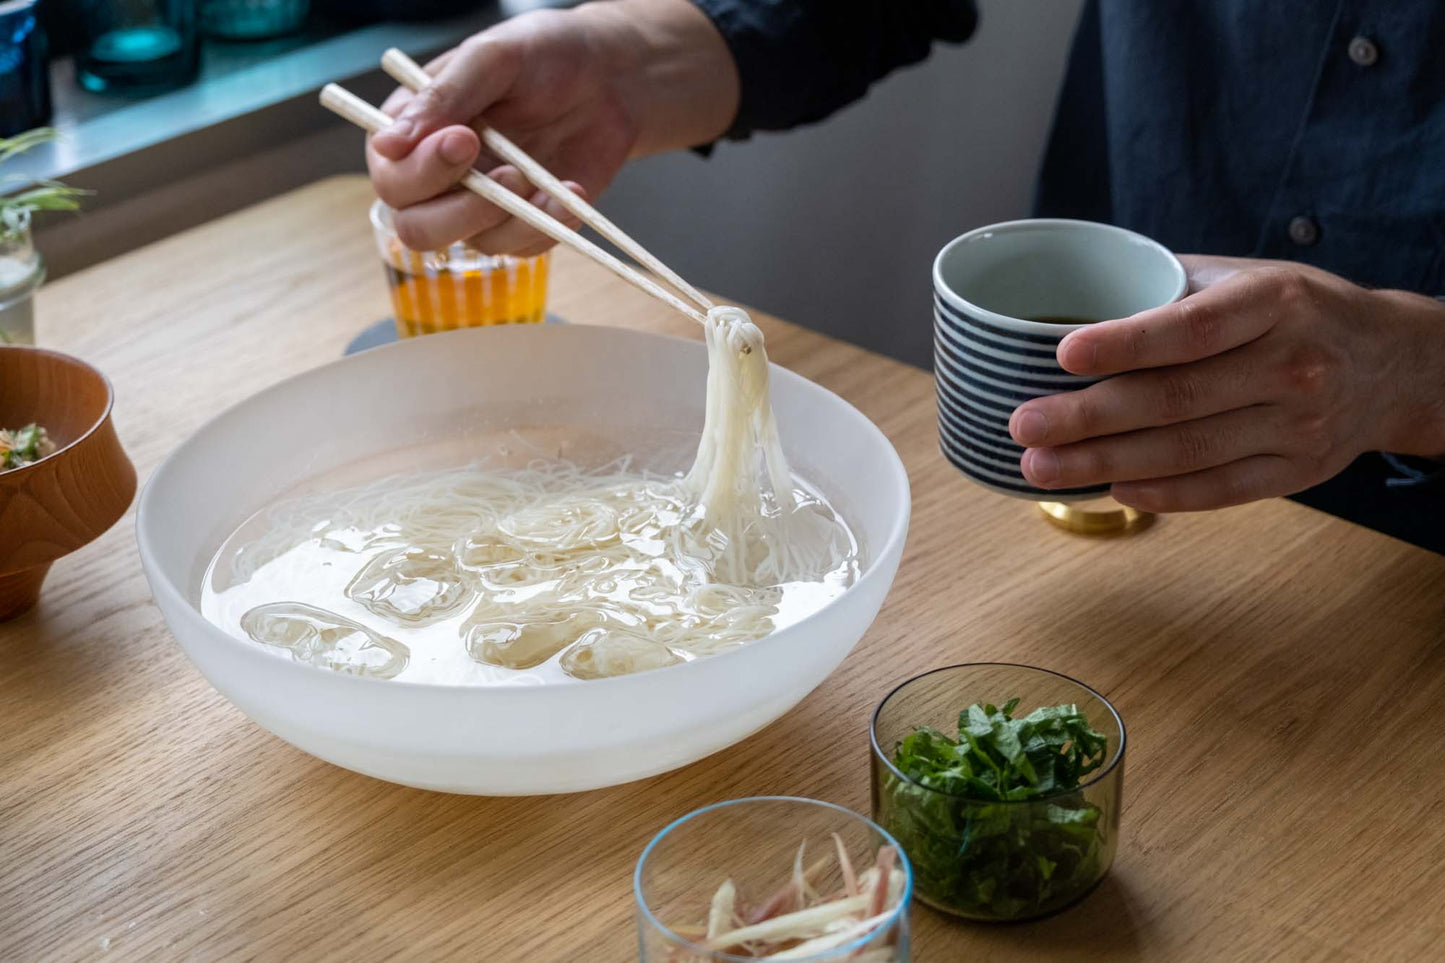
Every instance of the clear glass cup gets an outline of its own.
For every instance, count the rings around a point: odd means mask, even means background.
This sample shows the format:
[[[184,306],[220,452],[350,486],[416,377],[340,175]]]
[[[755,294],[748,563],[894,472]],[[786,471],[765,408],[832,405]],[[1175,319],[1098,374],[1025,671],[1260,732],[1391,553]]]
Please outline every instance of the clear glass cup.
[[[157,92],[191,83],[199,72],[199,54],[197,0],[74,0],[73,8],[78,20],[78,48],[74,59],[79,84],[94,92]]]
[[[33,245],[29,214],[22,212],[15,217],[12,225],[0,225],[0,344],[35,344],[33,294],[45,278],[44,261]]]
[[[789,880],[800,844],[805,846],[804,859],[810,884],[820,893],[843,892],[845,882],[835,854],[834,832],[842,839],[859,874],[882,846],[898,846],[888,833],[867,819],[845,808],[816,800],[787,797],[757,797],[723,802],[692,812],[663,829],[644,850],[635,870],[639,958],[644,963],[696,963],[753,959],[707,949],[702,943],[713,897],[726,879],[734,883],[739,908],[764,904]],[[853,961],[857,963],[905,963],[909,958],[909,916],[913,876],[901,852],[896,866],[906,873],[902,898],[891,917],[857,940],[797,959],[805,961]]]
[[[403,245],[393,229],[391,210],[378,200],[371,208],[371,221],[393,303],[398,335],[404,338],[453,329],[494,325],[542,323],[545,319],[550,254],[528,258],[485,255],[462,244],[454,244],[444,251],[416,252]]]
[[[919,900],[939,910],[977,921],[1016,921],[1047,915],[1073,904],[1087,895],[1109,870],[1116,853],[1126,736],[1122,719],[1103,697],[1083,683],[1045,669],[1002,663],[976,663],[941,668],[910,679],[893,690],[877,707],[871,724],[873,819],[903,845],[912,865]],[[915,728],[929,727],[957,739],[960,714],[976,702],[1001,706],[1015,697],[1021,700],[1012,717],[1021,718],[1037,707],[1075,704],[1093,728],[1107,738],[1102,766],[1085,776],[1077,788],[1029,800],[989,801],[946,793],[918,784],[893,764],[897,747]]]

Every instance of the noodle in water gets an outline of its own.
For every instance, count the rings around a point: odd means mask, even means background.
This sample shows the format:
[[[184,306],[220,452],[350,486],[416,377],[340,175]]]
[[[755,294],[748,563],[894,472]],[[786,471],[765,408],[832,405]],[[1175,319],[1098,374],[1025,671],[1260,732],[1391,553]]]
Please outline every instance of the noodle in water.
[[[224,629],[292,658],[341,672],[431,682],[540,682],[607,677],[677,664],[748,643],[811,614],[846,589],[858,575],[858,546],[848,527],[819,494],[798,483],[787,466],[769,402],[767,357],[761,332],[739,308],[710,310],[705,328],[709,362],[703,430],[692,469],[679,476],[660,476],[632,470],[627,458],[593,471],[556,459],[536,460],[523,469],[490,470],[480,466],[393,476],[359,487],[290,499],[250,519],[221,547],[203,582],[202,612]]]

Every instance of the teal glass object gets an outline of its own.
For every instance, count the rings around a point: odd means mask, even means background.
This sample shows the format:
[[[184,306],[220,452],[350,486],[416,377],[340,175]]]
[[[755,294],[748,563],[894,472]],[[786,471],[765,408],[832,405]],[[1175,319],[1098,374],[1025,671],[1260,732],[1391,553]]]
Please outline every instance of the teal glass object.
[[[275,38],[294,32],[304,24],[310,8],[310,0],[202,0],[202,29],[208,36],[231,40],[255,40]]]
[[[0,4],[0,137],[9,137],[48,123],[52,112],[47,39],[42,26],[37,19],[36,0],[11,0]]]
[[[199,71],[198,0],[74,0],[80,36],[75,59],[78,84],[94,92],[121,92],[154,93],[192,83]]]

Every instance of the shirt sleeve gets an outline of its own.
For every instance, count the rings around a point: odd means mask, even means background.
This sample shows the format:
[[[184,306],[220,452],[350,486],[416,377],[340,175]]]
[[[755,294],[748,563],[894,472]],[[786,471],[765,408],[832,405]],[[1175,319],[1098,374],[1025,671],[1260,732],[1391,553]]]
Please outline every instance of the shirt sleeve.
[[[1393,471],[1393,475],[1385,480],[1387,487],[1439,493],[1445,493],[1445,463],[1439,460],[1380,453]]]
[[[737,64],[741,81],[740,110],[726,137],[742,140],[756,130],[781,130],[820,120],[864,95],[871,84],[900,67],[925,59],[934,41],[958,43],[969,39],[978,21],[973,0],[694,0],[721,32]]]

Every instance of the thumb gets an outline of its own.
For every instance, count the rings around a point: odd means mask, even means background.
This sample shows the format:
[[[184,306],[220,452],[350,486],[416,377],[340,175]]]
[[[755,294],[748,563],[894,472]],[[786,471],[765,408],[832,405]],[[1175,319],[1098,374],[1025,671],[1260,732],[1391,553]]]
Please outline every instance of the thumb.
[[[444,59],[429,84],[409,100],[391,125],[374,136],[373,145],[379,154],[391,160],[400,160],[431,133],[451,125],[468,125],[504,96],[514,83],[520,70],[520,48],[516,42],[484,33],[470,38]]]

